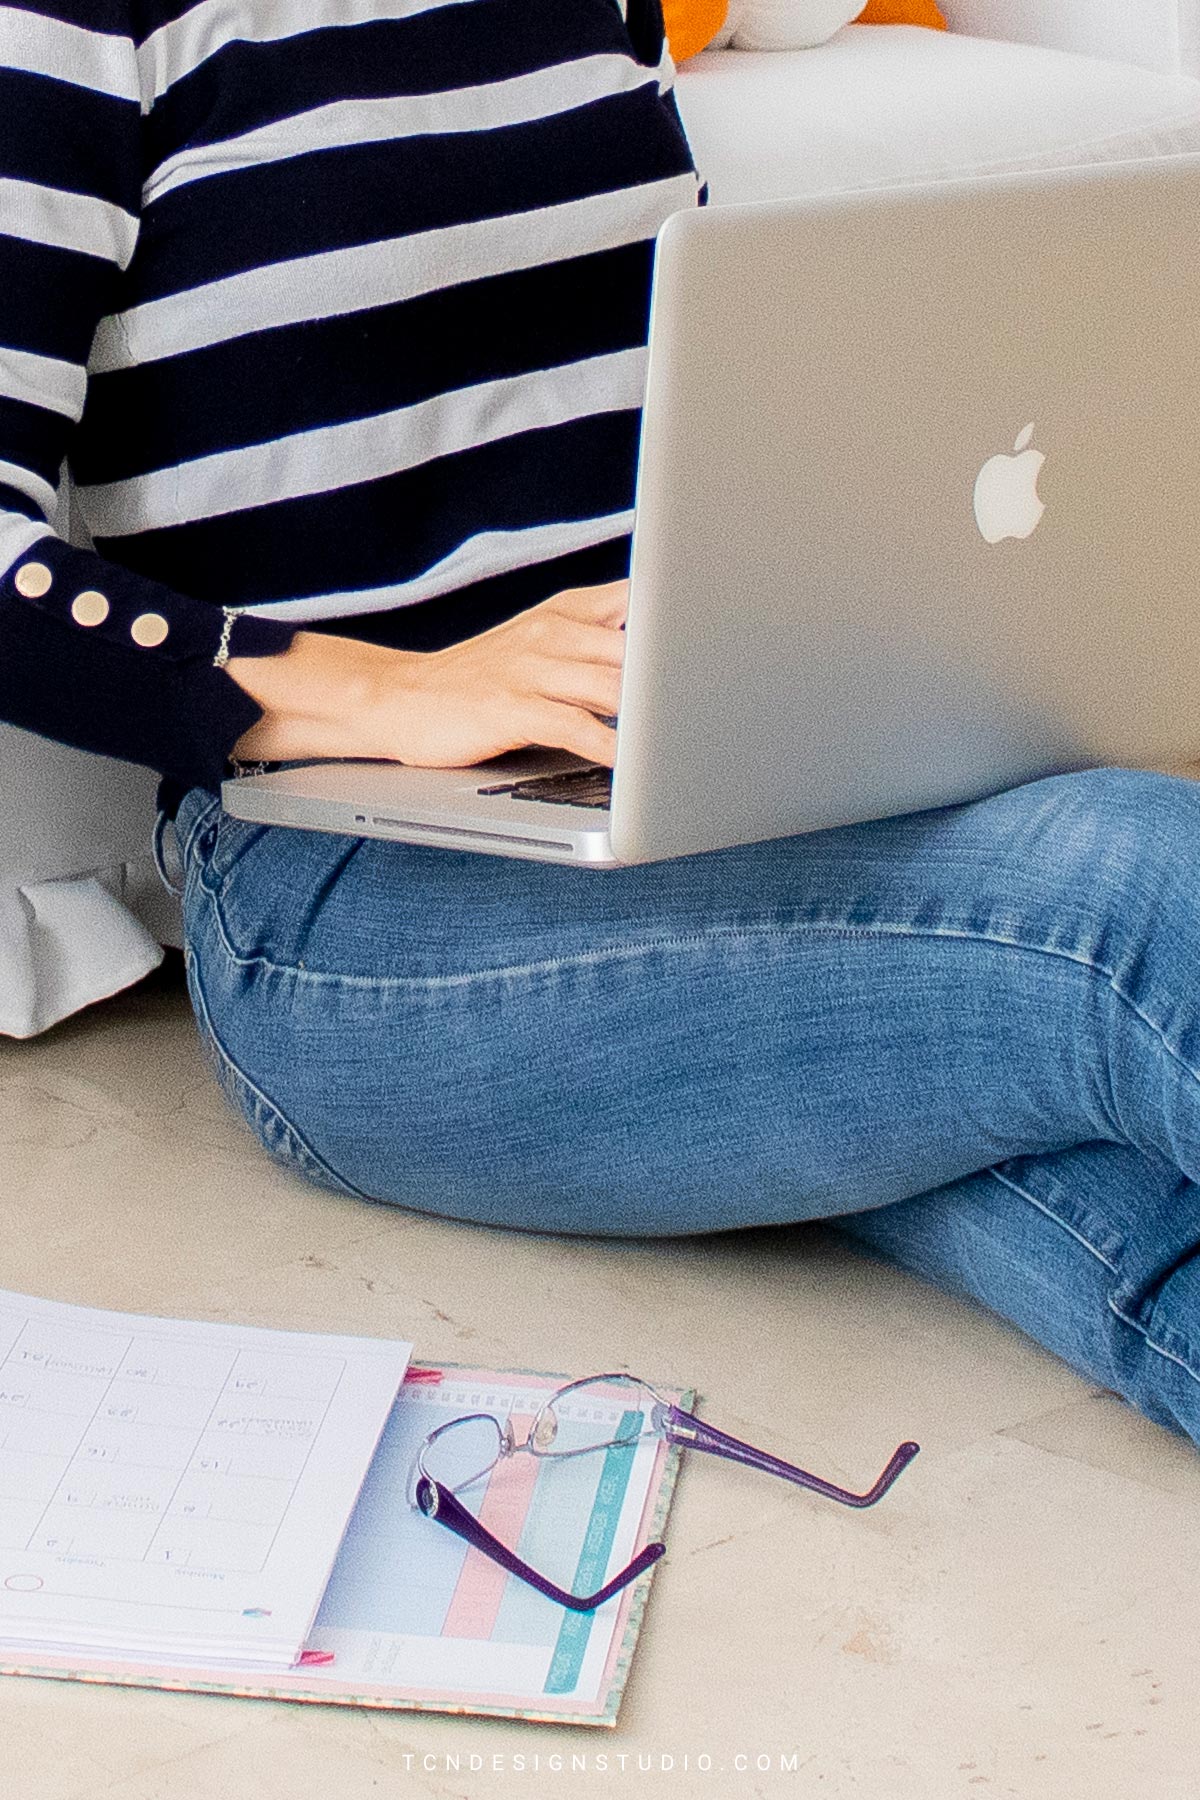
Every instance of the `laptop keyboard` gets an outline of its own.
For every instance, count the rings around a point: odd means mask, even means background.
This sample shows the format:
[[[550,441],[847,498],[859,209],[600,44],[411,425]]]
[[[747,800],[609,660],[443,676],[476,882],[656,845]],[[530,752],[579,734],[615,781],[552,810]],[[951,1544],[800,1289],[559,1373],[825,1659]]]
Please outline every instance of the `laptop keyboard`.
[[[604,765],[593,765],[588,767],[477,789],[480,795],[508,794],[514,799],[606,809],[611,806],[612,769]]]

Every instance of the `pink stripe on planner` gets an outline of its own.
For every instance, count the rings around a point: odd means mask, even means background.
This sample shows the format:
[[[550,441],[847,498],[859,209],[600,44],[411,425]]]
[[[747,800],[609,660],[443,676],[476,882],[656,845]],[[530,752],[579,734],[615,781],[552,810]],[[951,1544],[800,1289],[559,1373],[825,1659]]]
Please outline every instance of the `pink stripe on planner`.
[[[508,1575],[500,1566],[474,1548],[469,1548],[442,1629],[443,1638],[457,1636],[479,1640],[488,1640],[495,1624]],[[516,1549],[538,1475],[537,1461],[532,1455],[519,1455],[498,1466],[489,1484],[478,1516],[480,1521],[504,1546]],[[521,1417],[514,1414],[509,1422],[519,1443],[528,1431],[533,1415]]]

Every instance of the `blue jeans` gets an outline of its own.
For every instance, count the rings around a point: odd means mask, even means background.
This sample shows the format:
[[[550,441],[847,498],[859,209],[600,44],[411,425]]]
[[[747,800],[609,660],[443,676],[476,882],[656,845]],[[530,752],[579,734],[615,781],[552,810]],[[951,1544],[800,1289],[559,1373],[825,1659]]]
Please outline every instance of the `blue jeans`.
[[[270,1153],[327,1187],[425,1212],[546,1232],[661,1235],[826,1218],[863,1246],[1012,1320],[1087,1376],[1200,1443],[1200,784],[1113,770],[1045,780],[974,805],[601,874],[475,854],[255,826],[230,819],[204,790],[189,794],[176,823],[184,853],[189,983],[201,1030],[218,1077]]]

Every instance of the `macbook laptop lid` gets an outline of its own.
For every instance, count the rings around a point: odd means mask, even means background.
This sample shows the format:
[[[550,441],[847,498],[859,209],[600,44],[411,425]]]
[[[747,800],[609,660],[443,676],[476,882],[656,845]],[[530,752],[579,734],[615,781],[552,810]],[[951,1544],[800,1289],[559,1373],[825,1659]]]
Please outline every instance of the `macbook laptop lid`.
[[[506,787],[507,764],[463,772],[337,763],[226,784],[226,805],[239,816],[613,867],[967,800],[1044,774],[1102,763],[1159,764],[1200,750],[1192,717],[1198,656],[1196,376],[1200,355],[1192,244],[1200,194],[1200,157],[683,211],[666,221],[658,242],[616,764],[608,813],[479,790]],[[536,753],[524,753],[519,777],[537,774]]]

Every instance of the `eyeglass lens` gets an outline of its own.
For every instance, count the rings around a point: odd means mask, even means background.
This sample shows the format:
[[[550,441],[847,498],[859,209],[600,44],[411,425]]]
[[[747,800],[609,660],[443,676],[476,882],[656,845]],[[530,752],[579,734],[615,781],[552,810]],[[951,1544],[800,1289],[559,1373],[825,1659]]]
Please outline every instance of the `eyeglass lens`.
[[[472,1487],[489,1474],[501,1457],[503,1446],[502,1428],[495,1418],[485,1415],[472,1415],[449,1422],[433,1433],[422,1448],[420,1460],[423,1473],[455,1494]]]
[[[635,1378],[622,1375],[605,1375],[575,1382],[553,1394],[536,1415],[530,1431],[530,1448],[541,1457],[569,1456],[631,1443],[654,1430],[653,1412],[657,1400],[652,1390]]]

